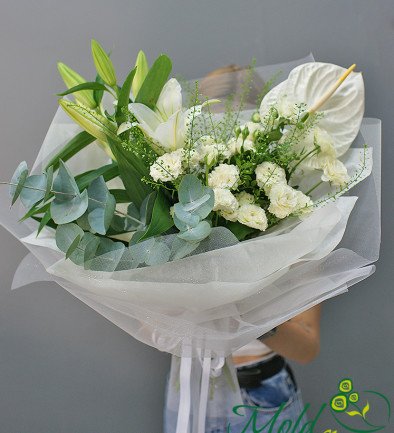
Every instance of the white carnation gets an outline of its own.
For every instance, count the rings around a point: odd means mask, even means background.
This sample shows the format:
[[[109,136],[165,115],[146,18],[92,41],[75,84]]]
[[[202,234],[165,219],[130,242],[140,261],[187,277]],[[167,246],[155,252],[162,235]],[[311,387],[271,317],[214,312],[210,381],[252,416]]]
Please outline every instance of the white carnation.
[[[256,178],[257,183],[260,188],[264,189],[265,193],[269,195],[270,189],[271,191],[272,186],[278,183],[282,183],[286,184],[286,177],[285,170],[278,165],[274,163],[268,162],[264,162],[258,165],[255,170]]]
[[[269,212],[281,219],[285,218],[292,213],[297,209],[298,201],[296,191],[285,183],[276,183],[271,189],[269,194],[270,204],[268,208]]]
[[[326,159],[325,163],[323,167],[323,174],[320,178],[325,182],[331,182],[335,186],[341,186],[348,182],[350,178],[348,174],[347,169],[343,163],[337,159]]]
[[[254,204],[254,196],[244,191],[239,192],[241,193],[236,194],[236,197],[240,206],[246,204]]]
[[[232,212],[238,210],[238,203],[235,197],[230,190],[223,188],[214,188],[215,201],[213,210],[216,211]]]
[[[239,171],[238,167],[234,165],[224,164],[220,164],[208,175],[208,185],[212,188],[226,188],[231,189],[237,187],[239,180]]]
[[[183,172],[182,166],[183,152],[182,148],[177,150],[169,153],[166,153],[159,157],[156,161],[150,168],[150,174],[152,178],[156,181],[164,181],[162,182],[172,181],[178,178]]]
[[[268,223],[266,215],[264,210],[259,205],[247,203],[240,206],[238,210],[238,221],[246,226],[251,227],[257,229],[261,231],[265,231],[267,229]]]

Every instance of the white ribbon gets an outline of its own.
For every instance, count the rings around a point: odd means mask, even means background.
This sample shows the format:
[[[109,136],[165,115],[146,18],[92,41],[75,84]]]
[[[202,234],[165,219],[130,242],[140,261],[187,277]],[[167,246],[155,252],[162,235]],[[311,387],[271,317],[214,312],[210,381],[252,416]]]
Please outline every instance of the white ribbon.
[[[210,377],[219,377],[225,362],[225,357],[220,356],[216,356],[212,359],[211,350],[206,349],[203,355],[199,349],[199,359],[202,365],[198,410],[197,423],[197,431],[194,433],[205,433],[206,416],[208,400]],[[191,379],[192,357],[182,355],[180,367],[180,396],[178,414],[176,433],[189,433],[191,406]]]
[[[191,397],[190,386],[191,372],[192,356],[181,356],[180,375],[180,398],[178,414],[176,433],[189,433],[189,423],[190,413]]]

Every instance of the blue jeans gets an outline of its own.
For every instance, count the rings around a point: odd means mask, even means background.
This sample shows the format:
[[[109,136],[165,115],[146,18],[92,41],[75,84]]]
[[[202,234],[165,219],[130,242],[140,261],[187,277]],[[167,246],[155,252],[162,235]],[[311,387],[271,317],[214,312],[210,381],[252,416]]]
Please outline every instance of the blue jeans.
[[[300,390],[296,385],[288,370],[284,367],[278,373],[267,379],[262,381],[260,386],[255,388],[241,388],[241,393],[244,404],[253,408],[246,408],[246,414],[239,418],[245,420],[238,425],[230,428],[229,432],[234,433],[252,433],[257,432],[266,433],[268,432],[273,433],[290,431],[295,433],[299,432],[307,421],[306,413],[303,414],[304,407]],[[226,428],[212,429],[207,428],[206,433],[227,433]],[[297,429],[293,428],[297,422]]]
[[[236,417],[240,419],[236,426],[232,424],[228,430],[228,422],[226,419],[220,420],[207,418],[205,433],[253,433],[258,432],[265,433],[269,432],[274,433],[290,431],[293,433],[293,429],[298,420],[297,429],[294,429],[294,433],[300,432],[303,425],[307,422],[307,418],[305,414],[301,415],[304,409],[300,389],[296,389],[296,385],[286,368],[284,366],[278,373],[267,379],[262,381],[260,386],[255,388],[241,388],[241,393],[244,405],[250,406],[253,408],[245,408],[245,415]],[[165,412],[164,422],[165,421],[164,433],[175,433],[176,417],[176,413]],[[254,427],[252,418],[255,418]],[[275,417],[275,416],[280,409],[280,413]],[[274,422],[274,428],[270,427]],[[167,391],[169,385],[167,380]]]

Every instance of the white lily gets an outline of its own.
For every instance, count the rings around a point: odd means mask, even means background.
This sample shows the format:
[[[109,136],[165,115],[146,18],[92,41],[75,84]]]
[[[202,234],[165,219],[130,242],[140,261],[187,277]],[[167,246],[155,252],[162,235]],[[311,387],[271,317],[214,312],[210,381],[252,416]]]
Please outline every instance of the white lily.
[[[182,100],[181,87],[176,79],[170,79],[163,88],[157,102],[155,110],[153,110],[141,103],[131,103],[128,107],[130,112],[134,115],[138,122],[137,126],[153,141],[153,148],[159,154],[171,152],[184,147],[189,134],[193,118],[201,115],[202,109],[206,104],[217,102],[213,100],[207,101],[203,104],[194,106],[186,110],[182,106]],[[118,134],[125,131],[133,126],[129,121],[119,126]]]

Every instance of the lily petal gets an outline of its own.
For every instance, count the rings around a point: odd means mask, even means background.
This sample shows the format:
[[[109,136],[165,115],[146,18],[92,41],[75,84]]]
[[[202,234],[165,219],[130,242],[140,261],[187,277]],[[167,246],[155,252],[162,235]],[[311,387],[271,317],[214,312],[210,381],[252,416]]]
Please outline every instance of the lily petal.
[[[156,106],[156,110],[164,121],[168,120],[171,116],[177,112],[182,109],[182,91],[181,87],[179,83],[175,78],[171,78],[164,86],[157,101]]]
[[[155,131],[161,122],[160,118],[155,112],[145,105],[140,103],[130,103],[128,106],[129,111],[134,115],[140,124],[144,126],[148,130]]]

